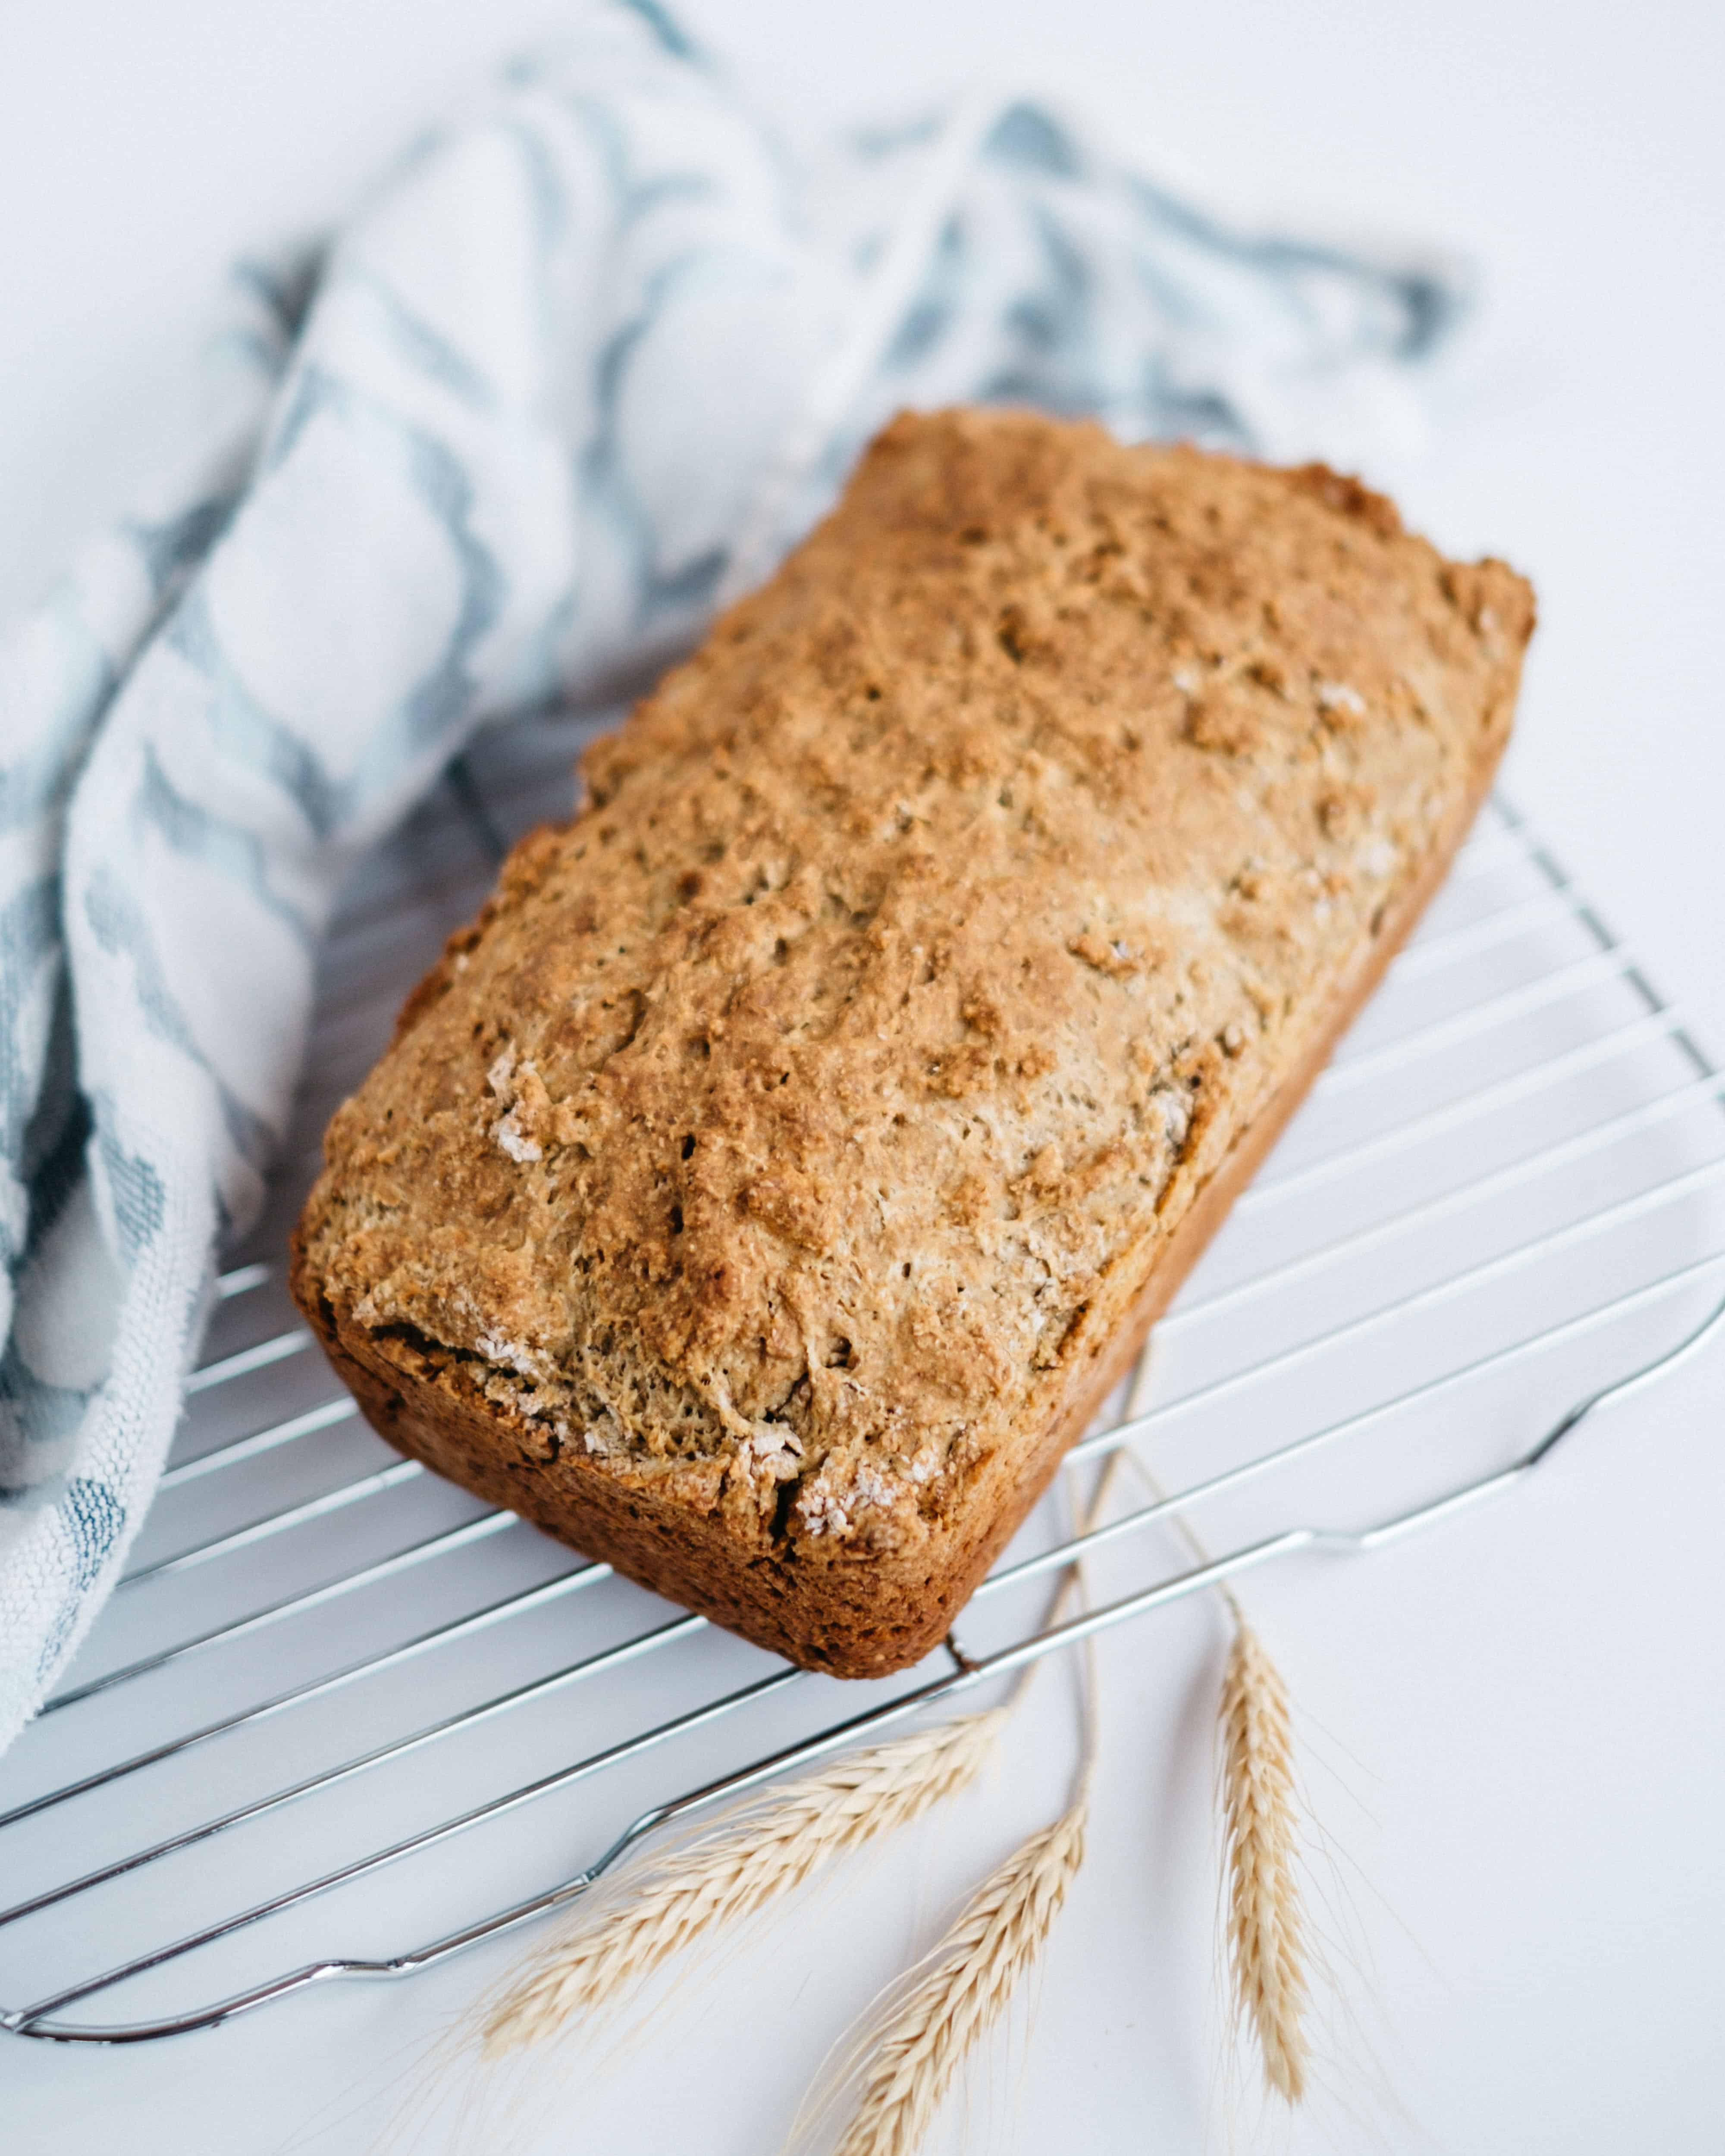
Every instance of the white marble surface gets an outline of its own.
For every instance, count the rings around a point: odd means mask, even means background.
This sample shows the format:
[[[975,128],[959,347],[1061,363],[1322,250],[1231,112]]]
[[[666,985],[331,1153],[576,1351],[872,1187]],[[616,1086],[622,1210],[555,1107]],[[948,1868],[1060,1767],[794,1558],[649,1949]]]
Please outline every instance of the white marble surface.
[[[1538,1490],[1368,1567],[1290,1568],[1254,1594],[1303,1715],[1312,1791],[1353,1918],[1335,1958],[1356,2012],[1307,2117],[1236,2128],[1211,2005],[1207,1718],[1219,1655],[1214,1618],[1187,1604],[1106,1646],[1109,1744],[1093,1854],[1050,1956],[1028,2045],[948,2122],[947,2145],[979,2151],[1251,2147],[1592,2152],[1720,2148],[1725,1774],[1721,1352],[1555,1466]],[[1717,1051],[1725,1045],[1725,749],[1717,663],[1725,448],[1718,390],[1725,162],[1716,114],[1725,18],[1693,2],[1640,14],[1528,0],[1166,8],[1096,0],[891,0],[818,11],[775,0],[701,0],[685,11],[801,129],[959,82],[973,64],[1069,82],[1143,146],[1234,198],[1342,226],[1423,234],[1481,262],[1485,305],[1438,456],[1395,480],[1410,516],[1450,547],[1501,551],[1536,578],[1543,619],[1508,779]],[[239,246],[331,215],[379,154],[472,68],[556,16],[511,0],[176,0],[28,8],[0,9],[0,607],[22,602],[83,531],[117,506],[175,398],[213,279]],[[499,2147],[723,2153],[773,2147],[814,2060],[940,1904],[1052,1801],[1065,1766],[1062,1685],[1053,1683],[1001,1782],[733,1962],[666,2024],[657,2046],[552,2077]],[[330,1991],[208,2038],[105,2055],[0,2043],[0,2109],[8,2150],[356,2151],[372,2146],[418,2053],[485,1974],[475,1962],[389,1991]]]

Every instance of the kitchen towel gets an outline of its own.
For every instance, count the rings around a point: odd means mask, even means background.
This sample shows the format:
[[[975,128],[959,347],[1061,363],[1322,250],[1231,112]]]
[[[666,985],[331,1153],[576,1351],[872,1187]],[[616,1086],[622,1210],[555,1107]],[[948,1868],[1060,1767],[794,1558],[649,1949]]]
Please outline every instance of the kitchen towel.
[[[999,400],[1099,417],[1124,436],[1179,435],[1271,456],[1370,461],[1418,428],[1421,367],[1456,312],[1454,280],[1430,267],[1235,228],[1115,158],[1037,95],[983,91],[930,120],[857,133],[810,171],[794,167],[727,77],[649,0],[596,0],[556,45],[507,68],[463,113],[413,146],[328,243],[236,274],[208,439],[0,644],[0,1744],[35,1711],[115,1580],[167,1455],[223,1245],[255,1214],[302,1058],[318,942],[344,875],[481,726],[634,677],[690,643],[717,605],[757,580],[829,501],[862,442],[900,407]]]

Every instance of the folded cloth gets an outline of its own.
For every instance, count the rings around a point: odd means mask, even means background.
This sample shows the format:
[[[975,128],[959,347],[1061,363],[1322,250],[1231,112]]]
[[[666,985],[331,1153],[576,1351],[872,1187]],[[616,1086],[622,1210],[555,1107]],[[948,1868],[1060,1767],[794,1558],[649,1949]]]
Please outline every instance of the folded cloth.
[[[1182,434],[1273,455],[1367,456],[1415,421],[1415,372],[1455,311],[1445,277],[1310,243],[1242,234],[1112,161],[1034,96],[983,95],[937,121],[854,137],[819,183],[794,175],[727,81],[648,0],[604,0],[555,49],[510,68],[469,113],[415,146],[326,248],[235,280],[226,398],[199,452],[0,644],[0,1743],[34,1711],[110,1588],[160,1473],[208,1306],[217,1250],[254,1214],[301,1060],[318,941],[349,866],[414,801],[476,726],[634,675],[691,640],[716,605],[760,576],[828,502],[862,441],[900,406],[1000,399],[1098,415],[1125,435]]]

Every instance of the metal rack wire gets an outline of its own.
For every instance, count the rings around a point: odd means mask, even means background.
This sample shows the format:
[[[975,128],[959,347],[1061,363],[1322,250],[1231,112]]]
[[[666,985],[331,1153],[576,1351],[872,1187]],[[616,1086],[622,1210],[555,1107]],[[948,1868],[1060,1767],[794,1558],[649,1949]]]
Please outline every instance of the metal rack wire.
[[[1209,1584],[1297,1552],[1367,1553],[1519,1482],[1576,1426],[1661,1378],[1725,1323],[1725,1082],[1520,816],[1495,802],[1430,914],[1158,1332],[1160,1402],[1128,1419],[1118,1398],[1073,1457],[1143,1446],[1168,1495],[1075,1540],[1040,1511],[969,1605],[961,1641],[901,1678],[846,1687],[794,1671],[586,1562],[382,1446],[292,1321],[276,1258],[329,1110],[376,1054],[399,996],[490,883],[496,834],[565,808],[575,722],[551,717],[490,742],[362,873],[331,940],[303,1107],[264,1223],[225,1276],[172,1460],[130,1571],[64,1686],[0,1767],[0,1996],[23,1998],[0,2028],[64,2042],[134,2042],[210,2025],[332,1979],[403,1976],[564,1903],[651,1828]],[[1107,1559],[1111,1591],[1091,1612],[1047,1627],[1036,1585],[1081,1551]],[[1164,1531],[1173,1512],[1200,1520],[1214,1561],[1195,1567]]]

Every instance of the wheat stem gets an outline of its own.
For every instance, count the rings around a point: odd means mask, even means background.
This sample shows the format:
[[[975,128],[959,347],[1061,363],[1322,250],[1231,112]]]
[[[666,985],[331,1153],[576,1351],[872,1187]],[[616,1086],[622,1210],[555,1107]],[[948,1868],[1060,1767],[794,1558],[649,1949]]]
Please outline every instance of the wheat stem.
[[[1135,1372],[1128,1397],[1127,1419],[1134,1420],[1147,1413],[1154,1389],[1157,1360],[1154,1333],[1146,1342]],[[1130,1466],[1157,1503],[1165,1502],[1170,1495],[1135,1445],[1127,1443],[1110,1456]],[[1164,1517],[1199,1565],[1209,1566],[1214,1559],[1182,1509],[1173,1509]],[[1227,1607],[1238,1626],[1245,1622],[1243,1609],[1231,1587],[1223,1579],[1215,1583],[1214,1590]]]

